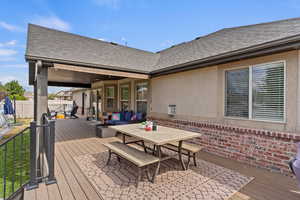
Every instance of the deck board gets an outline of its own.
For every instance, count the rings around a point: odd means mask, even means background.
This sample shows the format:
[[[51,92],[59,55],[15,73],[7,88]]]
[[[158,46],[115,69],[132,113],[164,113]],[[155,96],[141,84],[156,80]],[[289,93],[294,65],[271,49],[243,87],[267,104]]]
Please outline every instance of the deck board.
[[[86,200],[88,199],[85,194],[83,189],[76,179],[76,175],[74,175],[67,164],[65,159],[62,156],[62,154],[59,150],[58,153],[56,153],[57,160],[59,164],[61,167],[62,172],[64,175],[69,185],[71,190],[74,195],[75,199]]]
[[[57,184],[54,185],[57,185],[60,192],[61,196],[63,200],[73,200],[75,199],[69,185],[68,184],[67,180],[66,180],[56,159],[55,162],[55,170],[56,174],[55,175],[57,180]]]
[[[90,126],[88,122],[81,119],[75,120],[56,120],[56,152],[55,173],[58,183],[51,185],[40,184],[38,189],[25,192],[25,200],[38,200],[42,199],[57,200],[101,200],[102,198],[78,167],[73,158],[80,155],[102,152],[106,150],[102,143],[119,140],[116,138],[109,138],[101,139],[96,137],[95,134],[94,126]],[[202,159],[239,172],[247,176],[255,176],[254,180],[231,197],[230,200],[248,200],[252,199],[263,200],[280,200],[284,199],[295,200],[300,200],[300,192],[297,186],[295,179],[261,169],[256,168],[228,159],[223,158],[203,152],[201,152],[197,156]]]
[[[24,196],[24,200],[36,200],[36,190],[32,190],[28,191],[25,191]]]
[[[101,197],[92,186],[86,178],[81,172],[77,165],[74,161],[70,156],[67,149],[63,147],[61,152],[64,152],[63,155],[71,170],[73,174],[74,175],[75,175],[77,180],[87,197],[87,199],[101,199]]]

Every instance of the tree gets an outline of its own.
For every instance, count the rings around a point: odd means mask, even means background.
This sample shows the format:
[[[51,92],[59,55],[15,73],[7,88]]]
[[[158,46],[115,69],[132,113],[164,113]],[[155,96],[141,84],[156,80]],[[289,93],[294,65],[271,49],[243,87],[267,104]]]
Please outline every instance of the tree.
[[[24,96],[25,89],[21,86],[17,80],[12,80],[14,81],[11,81],[5,84],[4,86],[6,90],[8,95],[9,95],[10,99],[16,98],[16,100],[26,100],[26,98]]]
[[[48,96],[48,100],[54,100],[56,98],[56,94],[49,94]]]

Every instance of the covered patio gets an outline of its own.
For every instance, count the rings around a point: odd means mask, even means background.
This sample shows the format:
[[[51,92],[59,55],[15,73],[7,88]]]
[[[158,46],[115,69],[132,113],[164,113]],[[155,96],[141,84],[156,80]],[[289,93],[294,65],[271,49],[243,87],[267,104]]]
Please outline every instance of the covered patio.
[[[295,180],[285,176],[256,168],[204,152],[197,153],[198,165],[188,170],[180,170],[175,162],[165,162],[158,176],[159,182],[154,184],[143,181],[141,187],[133,186],[135,170],[132,166],[125,162],[118,163],[114,161],[111,166],[106,166],[107,149],[103,144],[113,141],[120,141],[119,137],[101,138],[96,137],[95,124],[82,119],[56,120],[55,151],[55,175],[57,183],[49,185],[41,183],[37,189],[26,191],[24,199],[87,199],[134,199],[138,198],[147,199],[245,199],[299,199],[300,194]],[[48,101],[48,86],[56,86],[82,88],[88,88],[96,97],[89,101],[89,107],[94,107],[96,120],[100,120],[103,113],[130,110],[137,112],[150,113],[152,100],[151,95],[150,72],[156,69],[153,64],[159,60],[158,54],[130,48],[112,43],[102,42],[96,42],[92,39],[52,30],[30,24],[26,59],[29,64],[29,83],[34,86],[35,100],[34,117],[38,125],[42,125],[42,116],[47,113]],[[82,107],[81,114],[85,115],[85,92],[82,92]],[[167,103],[159,96],[155,96],[158,104]],[[171,110],[172,104],[168,104],[166,108]],[[167,116],[173,114],[168,110]],[[180,129],[180,124],[175,126]]]
[[[76,160],[79,156],[98,154],[107,151],[103,144],[110,141],[121,140],[118,138],[96,138],[93,126],[88,122],[82,119],[75,120],[56,120],[56,133],[55,172],[57,183],[50,185],[40,184],[39,188],[34,190],[25,191],[25,200],[36,200],[40,199],[47,200],[68,200],[83,199],[90,200],[105,199],[99,191],[86,175]],[[223,158],[203,152],[197,154],[199,159],[244,175],[248,177],[255,177],[252,181],[229,198],[232,200],[246,200],[250,199],[263,200],[299,199],[300,195],[299,190],[296,186],[297,185],[295,180],[285,176],[265,170],[252,167],[238,162]],[[97,184],[98,187],[104,187],[106,182]],[[128,199],[130,195],[130,191],[128,191]]]

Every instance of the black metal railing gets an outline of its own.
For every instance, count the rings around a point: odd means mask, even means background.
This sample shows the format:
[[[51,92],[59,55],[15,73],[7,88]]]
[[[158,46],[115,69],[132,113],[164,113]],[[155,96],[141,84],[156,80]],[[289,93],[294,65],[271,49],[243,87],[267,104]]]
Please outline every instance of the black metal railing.
[[[29,182],[30,178],[30,147],[31,145],[30,140],[30,136],[31,132],[29,126],[19,133],[2,142],[0,145],[0,189],[0,199],[10,199],[14,196],[22,192],[25,185]]]
[[[57,183],[54,174],[55,128],[55,121],[49,120],[46,114],[43,117],[42,124],[39,125],[34,121],[30,123],[30,127],[28,127],[19,133],[0,143],[0,199],[3,200],[22,199],[24,188],[28,190],[33,189],[38,187],[39,183],[44,182],[47,184]]]

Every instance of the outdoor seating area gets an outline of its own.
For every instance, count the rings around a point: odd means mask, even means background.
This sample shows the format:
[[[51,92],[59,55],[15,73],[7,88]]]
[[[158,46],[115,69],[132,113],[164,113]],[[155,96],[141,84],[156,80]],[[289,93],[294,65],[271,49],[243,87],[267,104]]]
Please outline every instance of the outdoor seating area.
[[[109,149],[111,151],[132,162],[132,159],[127,159],[131,156],[136,158],[133,159],[135,161],[139,161],[138,157],[144,154],[145,157],[148,158],[146,161],[142,160],[142,163],[137,162],[136,164],[141,167],[149,165],[154,163],[158,163],[151,179],[153,183],[158,173],[159,173],[161,162],[174,157],[169,155],[164,156],[161,148],[170,143],[178,142],[178,151],[174,150],[179,154],[174,156],[178,157],[178,159],[182,167],[182,170],[188,170],[183,160],[182,149],[182,145],[183,141],[201,136],[200,134],[192,132],[184,131],[177,129],[165,127],[160,127],[160,130],[151,131],[147,131],[139,124],[133,124],[129,125],[113,126],[111,128],[122,134],[123,144],[126,145],[125,134],[138,139],[138,142],[141,142],[143,147],[144,153],[137,153],[134,150],[132,155],[130,152],[125,152],[125,154],[121,155],[118,152],[118,148],[116,149],[115,143],[111,144],[105,144]],[[150,157],[147,153],[147,149],[145,145],[145,141],[151,144],[149,145],[154,145],[154,149],[150,148],[151,152],[154,155]],[[190,159],[190,155],[188,154],[188,166]],[[137,180],[139,181],[140,173]],[[131,145],[135,142],[130,142]],[[117,145],[120,146],[120,144]],[[187,150],[187,148],[184,149]],[[109,158],[110,161],[110,155]]]
[[[119,125],[110,127],[121,133],[116,137],[102,138],[96,137],[92,122],[82,119],[72,119],[56,120],[55,166],[56,184],[46,185],[42,182],[37,189],[25,191],[25,200],[50,199],[60,200],[71,199],[84,199],[91,200],[116,198],[121,199],[222,199],[238,200],[259,199],[299,199],[300,194],[295,179],[276,173],[261,169],[206,153],[198,146],[186,141],[200,135],[197,133],[159,126],[157,131],[145,131],[140,124]],[[189,158],[192,158],[193,152],[195,155],[193,163],[188,167]]]

